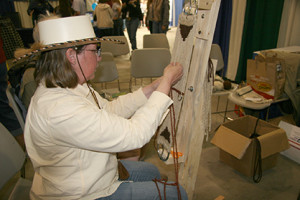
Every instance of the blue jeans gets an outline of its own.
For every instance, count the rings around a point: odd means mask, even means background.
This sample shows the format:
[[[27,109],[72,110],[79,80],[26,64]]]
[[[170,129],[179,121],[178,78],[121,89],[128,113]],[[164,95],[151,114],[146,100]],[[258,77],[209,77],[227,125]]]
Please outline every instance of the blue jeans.
[[[114,24],[113,35],[116,36],[124,36],[123,27],[123,19],[116,19],[118,20],[113,20]]]
[[[112,36],[113,34],[113,28],[95,28],[95,32],[96,36],[100,38],[106,36]]]
[[[139,24],[140,21],[139,18],[131,18],[130,20],[126,19],[126,24],[127,30],[131,45],[132,49],[133,50],[137,49],[136,40],[136,34]]]
[[[158,22],[154,21],[152,23],[152,33],[166,33],[168,29],[168,27],[166,27],[166,30],[162,30],[162,22]]]
[[[6,93],[6,90],[8,86],[7,77],[7,72],[6,63],[4,62],[2,63],[0,63],[0,121],[10,132],[13,136],[17,136],[23,134],[23,132],[21,128],[17,118],[12,108],[10,107]]]
[[[145,200],[149,200],[160,199],[156,184],[151,180],[156,178],[160,180],[160,174],[158,170],[155,166],[151,164],[146,162],[136,161],[122,160],[121,162],[130,174],[128,181],[134,181],[132,182],[123,182],[113,194],[107,197],[100,198],[97,200],[129,200],[134,199],[138,200],[142,199]],[[158,182],[158,185],[162,199],[173,200],[178,199],[177,192],[177,186],[166,186],[166,199],[164,196],[164,185]],[[188,199],[185,190],[180,186],[181,197],[183,200]]]

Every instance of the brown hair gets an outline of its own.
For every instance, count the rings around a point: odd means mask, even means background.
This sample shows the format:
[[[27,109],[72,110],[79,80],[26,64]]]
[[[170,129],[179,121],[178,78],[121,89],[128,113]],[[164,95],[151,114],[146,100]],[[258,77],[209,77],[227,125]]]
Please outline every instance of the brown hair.
[[[45,52],[41,53],[36,65],[36,69],[34,75],[37,85],[43,81],[45,82],[45,86],[48,88],[60,87],[63,88],[75,88],[78,84],[78,77],[67,58],[66,55],[67,48],[63,49],[59,49]],[[83,46],[78,46],[75,50],[77,54],[83,51]]]

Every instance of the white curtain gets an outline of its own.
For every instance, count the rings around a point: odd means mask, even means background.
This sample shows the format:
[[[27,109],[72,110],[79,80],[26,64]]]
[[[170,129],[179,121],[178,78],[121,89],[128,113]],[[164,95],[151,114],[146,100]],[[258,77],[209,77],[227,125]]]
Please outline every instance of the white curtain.
[[[235,80],[236,75],[238,67],[242,38],[244,22],[244,18],[245,14],[247,0],[233,0],[232,3],[232,15],[231,30],[230,35],[229,52],[228,61],[226,77],[231,80]]]
[[[298,0],[285,0],[283,10],[280,27],[278,40],[277,45],[278,48],[282,47],[293,46],[300,46],[300,17],[300,1]]]
[[[14,3],[16,12],[20,12],[19,13],[21,19],[22,27],[25,28],[31,28],[33,27],[32,20],[31,15],[30,17],[27,13],[27,11],[29,4],[29,2],[21,1],[15,1]],[[59,2],[57,1],[51,1],[50,3],[53,7],[54,8],[59,5]]]

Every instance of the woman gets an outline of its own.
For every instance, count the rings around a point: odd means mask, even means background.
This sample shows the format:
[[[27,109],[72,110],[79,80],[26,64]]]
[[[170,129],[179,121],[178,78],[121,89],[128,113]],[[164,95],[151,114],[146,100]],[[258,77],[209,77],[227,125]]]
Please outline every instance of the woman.
[[[146,25],[151,34],[152,34],[152,25],[153,21],[152,23],[153,18],[153,14],[152,1],[154,0],[148,0],[147,5],[147,10],[146,21]]]
[[[113,0],[112,8],[113,12],[113,20],[114,24],[113,33],[114,36],[123,36],[124,34],[123,30],[123,26],[122,13],[122,5],[120,0]]]
[[[38,22],[40,41],[43,41],[43,46],[29,52],[17,59],[19,62],[40,52],[39,58],[36,66],[35,77],[38,87],[31,101],[28,111],[25,128],[25,141],[28,153],[35,169],[35,173],[31,190],[31,199],[133,199],[152,199],[160,198],[155,183],[151,180],[155,178],[159,179],[160,175],[158,169],[149,163],[143,162],[123,160],[119,166],[115,153],[139,148],[148,142],[155,132],[164,113],[172,102],[168,95],[171,86],[177,82],[182,76],[182,66],[177,63],[170,64],[165,68],[163,76],[149,85],[133,93],[119,97],[116,101],[108,102],[89,86],[87,82],[93,78],[97,63],[101,60],[99,44],[103,39],[96,38],[88,16],[77,16]],[[166,186],[167,199],[177,199],[177,188],[172,186]],[[185,191],[180,187],[182,199],[187,199]],[[164,184],[158,183],[159,191],[164,192]],[[123,170],[127,176],[121,177]]]
[[[99,0],[99,4],[96,7],[94,13],[94,19],[96,22],[97,28],[96,33],[97,37],[110,36],[114,35],[113,34],[113,11],[110,6],[111,5],[106,4],[107,0]]]
[[[139,26],[140,21],[144,18],[143,17],[140,6],[140,1],[138,0],[122,0],[123,4],[122,8],[123,16],[126,20],[126,26],[127,30],[131,45],[132,50],[133,50],[137,49],[136,38],[136,33]]]
[[[152,5],[152,15],[153,13],[152,22],[152,33],[162,33],[166,34],[167,30],[168,31],[170,6],[169,1],[170,0],[153,0]]]

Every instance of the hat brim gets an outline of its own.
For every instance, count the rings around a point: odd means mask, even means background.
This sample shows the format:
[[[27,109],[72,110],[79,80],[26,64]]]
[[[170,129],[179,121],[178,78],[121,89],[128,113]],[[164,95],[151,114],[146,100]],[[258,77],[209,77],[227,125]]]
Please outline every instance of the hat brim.
[[[121,44],[126,44],[123,41],[109,38],[100,38],[96,37],[94,38],[90,38],[72,41],[69,41],[61,43],[57,43],[49,45],[44,45],[39,48],[34,50],[19,57],[14,60],[13,61],[14,64],[25,62],[27,59],[32,58],[38,55],[42,52],[54,50],[59,49],[69,48],[71,47],[80,46],[84,45],[101,43],[101,41],[107,41],[116,43]]]

